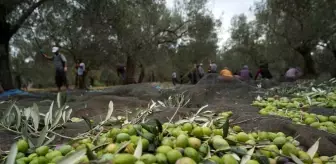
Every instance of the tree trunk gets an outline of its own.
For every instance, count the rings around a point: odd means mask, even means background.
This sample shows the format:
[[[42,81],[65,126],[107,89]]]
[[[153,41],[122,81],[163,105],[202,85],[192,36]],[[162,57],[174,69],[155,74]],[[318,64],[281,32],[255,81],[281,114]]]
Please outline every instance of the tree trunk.
[[[332,50],[333,55],[336,60],[336,49],[334,50]]]
[[[304,60],[305,67],[304,68],[304,73],[305,75],[303,76],[316,76],[317,73],[315,67],[314,61],[311,54],[311,49],[309,48],[303,47],[298,48],[297,50],[302,56]]]
[[[138,81],[138,83],[142,83],[145,76],[145,69],[143,65],[141,63],[141,70],[140,75]]]
[[[155,76],[154,71],[152,71],[151,80],[151,82],[155,82]]]
[[[136,63],[136,62],[132,56],[128,55],[127,57],[126,68],[126,77],[124,83],[125,84],[134,84],[135,82],[135,73],[136,67],[135,69]]]
[[[12,35],[10,31],[10,24],[9,24],[4,20],[6,20],[3,14],[1,14],[0,17],[0,82],[4,90],[7,90],[14,89],[14,82],[12,78],[12,76],[10,64],[9,43],[10,39]]]
[[[10,64],[9,52],[8,47],[8,41],[5,41],[1,39],[0,42],[0,82],[4,90],[8,90],[16,88],[14,86],[14,85],[12,77],[11,69]]]
[[[1,1],[0,8],[0,82],[4,90],[14,89],[14,85],[12,77],[10,62],[9,46],[9,42],[12,37],[19,29],[22,25],[35,9],[41,5],[48,0],[41,0],[37,2],[32,4],[27,10],[22,12],[22,14],[16,22],[12,24],[10,24],[6,21],[6,17],[8,17],[7,9],[8,10],[9,10],[8,6],[5,6]],[[13,3],[17,6],[12,6],[16,8],[23,2],[19,3]]]
[[[332,49],[331,51],[332,51],[335,61],[336,59],[336,49]],[[333,71],[328,71],[331,73],[332,77],[336,77],[336,74],[335,70],[331,70]]]

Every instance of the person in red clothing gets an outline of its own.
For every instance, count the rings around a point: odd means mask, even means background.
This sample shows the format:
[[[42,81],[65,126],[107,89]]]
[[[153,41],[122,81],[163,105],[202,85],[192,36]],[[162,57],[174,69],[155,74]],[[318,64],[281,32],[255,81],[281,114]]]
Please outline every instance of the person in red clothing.
[[[259,68],[259,69],[256,74],[254,79],[257,80],[257,79],[260,73],[262,79],[272,79],[273,77],[268,68],[268,64],[263,64],[265,65],[261,65]]]

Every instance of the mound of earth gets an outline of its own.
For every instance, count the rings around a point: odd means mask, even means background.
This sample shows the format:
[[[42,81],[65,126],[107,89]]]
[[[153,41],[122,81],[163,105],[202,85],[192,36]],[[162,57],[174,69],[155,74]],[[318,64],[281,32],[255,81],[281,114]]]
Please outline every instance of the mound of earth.
[[[133,110],[136,108],[146,108],[150,99],[157,100],[162,100],[167,98],[172,95],[184,93],[186,99],[191,99],[190,105],[185,108],[179,109],[173,121],[197,112],[200,107],[209,103],[209,107],[205,109],[217,112],[231,111],[234,112],[232,125],[236,124],[241,126],[245,131],[266,131],[283,132],[287,135],[295,136],[299,136],[298,139],[303,147],[308,148],[321,136],[319,154],[328,155],[332,155],[336,154],[336,136],[328,133],[306,126],[292,124],[291,121],[283,118],[268,116],[260,116],[258,113],[259,109],[250,106],[251,102],[259,93],[261,96],[265,88],[271,87],[277,85],[271,81],[261,81],[262,89],[256,86],[261,82],[252,82],[248,83],[237,80],[229,82],[217,81],[217,74],[208,74],[200,80],[198,84],[194,85],[182,85],[178,86],[173,89],[158,89],[150,84],[137,84],[112,87],[99,92],[91,93],[77,93],[79,94],[70,93],[68,104],[73,108],[73,112],[72,116],[77,117],[85,116],[95,120],[95,122],[105,118],[107,111],[109,101],[114,101],[114,116],[123,115],[124,117],[127,110]],[[68,123],[65,129],[60,130],[59,132],[68,136],[75,136],[88,130],[88,126],[82,122],[80,123]],[[164,123],[175,114],[176,108],[162,108],[160,112],[153,113],[149,118],[155,118]],[[15,135],[11,134],[6,131],[0,131],[1,149],[7,150],[14,141]],[[335,110],[311,108],[311,112],[317,113],[319,112],[324,115],[332,115]],[[18,103],[22,106],[31,106],[31,103],[42,100],[32,99],[28,101],[21,99]],[[50,101],[46,102],[37,102],[42,105],[41,109],[49,107]],[[58,143],[64,140],[57,140]],[[281,84],[284,85],[292,85],[290,84]]]

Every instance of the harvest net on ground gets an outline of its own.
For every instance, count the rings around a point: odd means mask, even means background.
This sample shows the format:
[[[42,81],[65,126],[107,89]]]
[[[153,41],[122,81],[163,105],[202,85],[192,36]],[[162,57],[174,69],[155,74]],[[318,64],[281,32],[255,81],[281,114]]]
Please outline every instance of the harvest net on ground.
[[[242,83],[235,84],[229,83],[227,84],[203,85],[199,84],[194,87],[178,88],[173,92],[181,92],[168,97],[163,101],[154,100],[145,108],[131,111],[119,116],[114,116],[115,108],[113,102],[109,104],[107,113],[94,121],[87,117],[77,118],[71,117],[73,109],[65,103],[66,99],[59,93],[57,99],[50,107],[47,113],[40,113],[37,105],[26,108],[17,107],[14,102],[5,113],[1,123],[2,128],[14,133],[18,138],[9,151],[3,151],[3,160],[9,163],[109,163],[123,164],[134,163],[140,164],[165,163],[173,164],[178,163],[241,163],[245,164],[270,163],[336,163],[335,130],[335,115],[314,114],[311,110],[314,106],[327,107],[333,107],[335,93],[331,86],[327,87],[301,88],[295,94],[289,93],[290,97],[273,96],[274,89],[266,91],[270,93],[259,96],[252,102],[255,95],[250,93],[262,90]],[[76,126],[85,126],[87,130],[80,132],[74,136],[69,136],[65,133],[71,125]],[[234,103],[241,102],[244,98],[258,108]],[[225,106],[229,101],[234,109],[222,109],[221,105]],[[218,100],[216,105],[216,99],[226,96],[230,98]],[[126,91],[130,94],[138,94],[138,92]],[[236,97],[242,94],[239,92],[244,92],[246,96]],[[203,101],[208,101],[208,105]]]

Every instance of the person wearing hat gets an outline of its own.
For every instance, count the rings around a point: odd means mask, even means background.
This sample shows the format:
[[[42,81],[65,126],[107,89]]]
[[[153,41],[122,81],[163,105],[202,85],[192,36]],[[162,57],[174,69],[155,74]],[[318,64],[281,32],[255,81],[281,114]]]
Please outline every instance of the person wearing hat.
[[[205,74],[203,67],[202,68],[203,64],[201,62],[198,66],[197,64],[198,75],[199,73],[200,79],[201,79]]]
[[[247,65],[244,65],[242,70],[239,72],[239,76],[240,80],[244,81],[248,81],[253,78],[252,74],[249,69]]]
[[[51,52],[55,54],[51,57],[50,57],[43,53],[43,56],[49,60],[53,61],[55,68],[55,81],[58,88],[58,91],[61,91],[61,87],[64,85],[68,90],[67,76],[66,78],[67,66],[67,61],[64,55],[60,54],[59,51],[59,47],[53,47]]]

